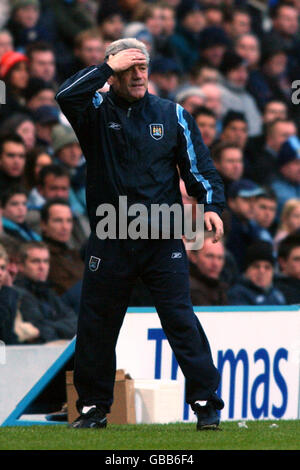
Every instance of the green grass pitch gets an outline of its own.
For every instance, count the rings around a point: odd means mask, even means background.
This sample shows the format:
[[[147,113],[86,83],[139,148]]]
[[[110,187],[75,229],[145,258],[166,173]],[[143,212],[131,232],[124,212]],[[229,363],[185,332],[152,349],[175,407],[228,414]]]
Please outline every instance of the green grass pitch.
[[[108,425],[107,429],[93,430],[82,430],[70,429],[65,425],[52,425],[4,427],[0,428],[0,450],[135,450],[300,450],[300,420],[280,421],[263,421],[246,421],[246,427],[240,427],[237,422],[222,422],[218,431],[196,431],[195,423],[155,424],[121,425]]]

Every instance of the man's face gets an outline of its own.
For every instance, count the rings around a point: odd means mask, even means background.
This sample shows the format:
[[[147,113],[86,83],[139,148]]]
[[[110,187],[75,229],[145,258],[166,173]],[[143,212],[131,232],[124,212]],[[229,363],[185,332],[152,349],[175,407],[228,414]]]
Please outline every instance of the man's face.
[[[247,61],[249,66],[254,66],[258,63],[260,55],[259,46],[257,39],[253,36],[249,35],[244,35],[238,42],[236,46],[236,51],[241,57]]]
[[[101,26],[101,30],[104,38],[111,41],[117,40],[121,37],[124,26],[124,24],[122,18],[119,14],[116,14],[111,16],[104,21]]]
[[[216,135],[216,120],[214,117],[203,114],[201,116],[201,114],[196,117],[196,122],[199,129],[201,133],[204,143],[209,147],[211,146],[215,139]]]
[[[233,37],[237,37],[243,34],[250,32],[251,28],[251,23],[249,15],[239,12],[237,12],[234,16],[231,26],[231,34]]]
[[[268,229],[272,224],[276,215],[277,205],[276,201],[275,201],[261,197],[256,199],[255,200],[253,206],[253,217],[261,227]]]
[[[56,241],[63,243],[67,243],[70,239],[73,227],[73,220],[71,211],[68,206],[58,204],[54,204],[54,205],[50,207],[49,213],[49,217],[47,222],[42,222],[41,227],[44,234],[49,238]]]
[[[3,146],[3,150],[0,159],[0,166],[1,170],[5,172],[8,176],[17,178],[21,176],[24,171],[26,154],[25,153],[25,148],[23,144],[12,142],[6,142]]]
[[[292,122],[277,122],[273,127],[271,131],[267,137],[267,145],[272,148],[276,152],[278,152],[281,146],[285,141],[289,139],[289,137],[297,135],[297,130],[296,125]]]
[[[271,263],[267,261],[262,260],[258,261],[252,263],[248,268],[245,273],[245,277],[251,281],[252,283],[261,288],[265,289],[270,287],[272,283],[273,277],[273,267]]]
[[[163,13],[161,7],[157,7],[153,9],[152,14],[146,21],[146,26],[150,33],[154,36],[158,36],[162,33],[163,27],[163,19],[162,17]]]
[[[39,190],[40,194],[47,200],[58,197],[60,198],[67,199],[69,198],[70,181],[67,176],[62,176],[58,177],[58,176],[52,174],[48,174],[45,179],[44,184],[42,187],[40,185]]]
[[[16,130],[19,136],[20,135],[21,136],[23,140],[27,150],[31,149],[35,146],[36,138],[36,131],[34,123],[32,121],[28,120],[29,121],[23,121]]]
[[[268,76],[273,77],[277,77],[285,72],[287,64],[287,55],[284,53],[279,53],[274,55],[265,63],[264,67],[264,71]]]
[[[247,124],[243,121],[234,120],[236,121],[231,121],[226,127],[222,133],[222,141],[230,142],[234,142],[242,148],[244,148],[246,144],[248,136],[248,128]]]
[[[148,67],[145,65],[137,65],[131,67],[123,72],[117,73],[110,77],[109,82],[112,86],[114,91],[123,98],[128,101],[132,102],[143,98],[148,87]]]
[[[220,274],[223,268],[225,259],[224,247],[221,242],[213,243],[211,239],[206,239],[201,249],[191,256],[192,261],[196,264],[200,272],[207,277],[215,279],[219,279]]]
[[[224,178],[229,179],[235,181],[240,179],[242,175],[244,167],[243,159],[243,155],[241,150],[237,148],[227,148],[222,151],[222,154],[219,162],[214,162],[217,169],[221,174]]]
[[[172,9],[167,8],[163,8],[162,11],[162,31],[164,35],[168,36],[173,35],[176,24],[174,12]]]
[[[219,119],[222,113],[222,101],[221,92],[220,88],[216,85],[211,83],[205,83],[201,88],[205,96],[205,106],[211,110],[216,114]]]
[[[25,220],[27,212],[27,198],[25,194],[16,194],[10,198],[3,209],[3,216],[12,221],[18,224],[22,224]]]
[[[287,106],[282,102],[270,102],[270,103],[266,105],[265,110],[263,115],[263,119],[264,123],[268,123],[275,120],[276,119],[286,119],[287,117]]]
[[[204,102],[204,98],[201,98],[203,97],[196,95],[192,95],[194,96],[189,96],[189,97],[185,99],[184,103],[182,103],[183,108],[191,114],[194,112],[197,107],[202,106],[203,106]]]
[[[58,158],[66,165],[71,168],[76,168],[82,155],[82,152],[79,144],[78,143],[75,143],[64,146],[58,153]]]
[[[26,5],[28,6],[23,6],[17,9],[14,15],[14,19],[25,28],[31,28],[35,26],[38,20],[39,16],[39,9],[32,5]]]
[[[34,110],[42,106],[54,106],[56,105],[55,100],[55,94],[54,90],[50,89],[45,89],[43,90],[42,90],[31,98],[26,104],[29,109]]]
[[[172,72],[167,72],[165,73],[155,73],[151,74],[151,78],[152,80],[159,89],[165,92],[172,92],[176,90],[178,86],[178,76],[176,73]]]
[[[277,16],[273,21],[274,28],[281,33],[285,35],[290,36],[296,34],[298,29],[298,14],[296,9],[292,6],[285,6],[281,7]]]
[[[193,32],[194,33],[198,33],[204,28],[205,24],[205,18],[202,12],[200,11],[192,11],[191,13],[187,14],[182,22],[183,26],[189,31]]]
[[[40,248],[32,248],[27,251],[27,256],[24,262],[20,265],[20,270],[25,276],[34,281],[44,282],[47,280],[49,271],[50,263],[50,257],[48,249]]]
[[[42,79],[47,82],[51,82],[55,77],[56,69],[55,58],[53,52],[49,50],[50,51],[37,51],[33,53],[31,58],[30,65],[30,72],[31,76],[36,77]]]
[[[210,47],[203,50],[202,55],[205,61],[206,61],[211,65],[214,67],[218,68],[220,65],[224,55],[226,48],[224,45],[215,45]]]
[[[292,249],[289,255],[285,261],[283,258],[279,258],[280,265],[282,270],[285,275],[292,277],[296,279],[300,279],[300,247],[295,247],[297,248]]]
[[[296,159],[288,163],[281,167],[280,171],[283,176],[289,181],[296,184],[300,185],[300,160]]]
[[[3,286],[6,276],[7,263],[5,259],[1,258],[0,259],[0,289]]]
[[[246,86],[248,78],[248,73],[247,68],[244,64],[240,66],[235,68],[231,70],[227,73],[226,77],[233,85],[244,88]]]
[[[13,49],[13,42],[12,38],[10,34],[6,32],[0,32],[0,59],[6,52],[14,50]]]
[[[90,38],[83,41],[82,46],[76,52],[76,54],[84,65],[86,67],[104,62],[105,53],[104,44],[102,40],[97,38]]]
[[[206,83],[218,83],[219,79],[219,74],[217,69],[210,67],[202,67],[200,72],[197,77],[194,83],[197,86],[201,86],[205,84]]]
[[[246,219],[250,220],[253,216],[253,198],[245,198],[241,197],[237,197],[233,199],[231,197],[228,201],[229,207],[239,216],[245,219]]]

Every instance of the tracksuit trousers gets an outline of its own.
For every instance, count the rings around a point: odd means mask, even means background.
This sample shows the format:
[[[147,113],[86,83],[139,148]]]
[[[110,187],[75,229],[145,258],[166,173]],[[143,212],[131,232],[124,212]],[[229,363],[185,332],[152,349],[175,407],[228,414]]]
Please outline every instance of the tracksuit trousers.
[[[220,379],[219,373],[213,363],[209,344],[204,331],[197,317],[194,313],[190,297],[188,260],[183,242],[179,239],[145,239],[131,240],[109,239],[101,240],[92,232],[88,242],[79,316],[75,355],[74,382],[79,398],[77,402],[78,412],[84,406],[96,405],[109,414],[112,403],[116,368],[115,349],[119,333],[129,302],[132,289],[137,277],[140,277],[150,290],[163,329],[185,378],[186,398],[187,403],[192,404],[197,400],[219,400],[215,393]]]

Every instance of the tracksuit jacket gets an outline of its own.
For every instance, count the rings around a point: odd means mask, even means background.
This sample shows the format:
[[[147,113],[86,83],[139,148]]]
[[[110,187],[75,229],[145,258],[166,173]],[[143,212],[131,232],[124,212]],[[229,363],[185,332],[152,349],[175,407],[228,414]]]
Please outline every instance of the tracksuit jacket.
[[[152,204],[166,203],[170,206],[174,203],[182,204],[177,166],[185,183],[188,194],[196,198],[199,204],[204,204],[204,211],[215,211],[220,215],[224,206],[224,194],[222,181],[213,164],[194,119],[179,105],[148,93],[140,100],[130,103],[115,94],[113,90],[103,94],[96,91],[102,88],[114,71],[105,63],[101,65],[89,67],[77,73],[63,83],[55,97],[76,133],[87,162],[87,178],[86,191],[87,207],[92,231],[95,231],[97,221],[96,210],[100,204],[109,203],[117,208],[119,195],[127,196],[127,204],[142,203],[148,208]]]

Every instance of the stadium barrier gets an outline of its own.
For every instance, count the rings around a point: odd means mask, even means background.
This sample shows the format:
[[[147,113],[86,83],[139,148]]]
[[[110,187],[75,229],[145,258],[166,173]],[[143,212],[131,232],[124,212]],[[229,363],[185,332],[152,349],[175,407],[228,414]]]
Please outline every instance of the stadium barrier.
[[[221,374],[219,392],[225,402],[225,408],[221,412],[221,420],[286,419],[300,419],[300,310],[298,306],[272,307],[193,307],[209,339],[214,361]],[[128,309],[119,338],[117,348],[117,368],[124,369],[135,379],[153,379],[176,380],[180,385],[182,421],[194,421],[195,417],[184,401],[184,377],[170,348],[154,308],[141,308],[137,307]],[[0,423],[3,426],[27,423],[21,416],[26,414],[26,409],[74,353],[75,338],[65,347],[29,346],[12,346],[6,348],[6,362],[0,365]],[[37,424],[37,421],[28,420],[27,424]],[[41,421],[40,424],[54,424]]]

